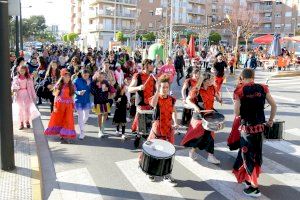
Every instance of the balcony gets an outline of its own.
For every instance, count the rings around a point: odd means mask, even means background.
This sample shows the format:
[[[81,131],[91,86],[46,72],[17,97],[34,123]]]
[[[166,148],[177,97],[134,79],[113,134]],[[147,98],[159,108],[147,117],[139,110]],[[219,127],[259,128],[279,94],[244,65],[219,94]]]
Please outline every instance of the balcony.
[[[271,5],[262,5],[258,8],[260,8],[259,12],[272,12],[273,10],[273,6]]]
[[[110,3],[114,4],[114,3],[118,4],[122,4],[126,5],[135,6],[137,5],[137,0],[90,0],[89,3],[91,5],[95,5],[101,2],[106,3]]]
[[[263,17],[263,23],[271,23],[272,21],[272,17]]]
[[[263,27],[265,28],[260,28],[259,31],[259,33],[264,33],[262,34],[267,33],[273,33],[273,31],[274,33],[273,28],[269,27]]]
[[[204,4],[206,4],[206,0],[189,0],[189,3]]]
[[[199,19],[188,19],[188,23],[191,24],[196,25],[200,25],[201,24],[201,20]]]
[[[199,9],[195,8],[189,8],[187,9],[188,13],[200,15],[205,15],[205,10],[200,8]]]
[[[93,24],[89,25],[89,32],[97,32],[103,30],[103,24]]]

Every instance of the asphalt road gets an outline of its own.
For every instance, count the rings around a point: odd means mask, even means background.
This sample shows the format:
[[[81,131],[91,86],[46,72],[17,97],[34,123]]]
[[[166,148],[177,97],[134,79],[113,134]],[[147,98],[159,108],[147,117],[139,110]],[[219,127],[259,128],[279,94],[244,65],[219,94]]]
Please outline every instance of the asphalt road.
[[[177,146],[173,174],[178,183],[176,187],[164,182],[150,182],[138,167],[137,161],[138,151],[133,146],[133,139],[123,140],[115,135],[115,128],[111,125],[112,115],[106,123],[106,130],[109,134],[108,138],[97,139],[97,118],[93,113],[88,121],[86,136],[82,142],[78,140],[73,144],[60,144],[58,138],[48,137],[48,141],[60,188],[63,199],[182,199],[248,199],[242,193],[243,187],[236,183],[234,176],[231,172],[236,152],[229,152],[226,146],[226,140],[230,131],[233,117],[232,91],[236,82],[235,77],[228,77],[227,82],[222,88],[223,104],[216,103],[214,107],[226,116],[225,129],[216,134],[215,145],[215,156],[222,161],[219,167],[206,162],[207,153],[199,151],[200,157],[197,161],[192,161],[188,156],[188,149]],[[284,135],[285,141],[265,141],[263,153],[264,154],[263,173],[260,178],[260,188],[263,195],[260,199],[299,199],[300,183],[300,144],[299,140],[300,136],[300,77],[269,79],[268,83],[270,90],[278,105],[278,110],[276,119],[285,121],[285,131]],[[182,104],[180,97],[180,88],[175,84],[173,90],[178,100],[176,104],[179,119],[181,118]],[[49,106],[46,104],[39,106],[45,128],[49,119]],[[264,83],[271,74],[258,70],[256,74],[256,81]],[[176,138],[176,146],[179,144],[186,130],[181,128]],[[130,134],[130,123],[125,131]],[[268,107],[266,111],[267,116],[271,108]],[[77,125],[75,130],[79,130]]]

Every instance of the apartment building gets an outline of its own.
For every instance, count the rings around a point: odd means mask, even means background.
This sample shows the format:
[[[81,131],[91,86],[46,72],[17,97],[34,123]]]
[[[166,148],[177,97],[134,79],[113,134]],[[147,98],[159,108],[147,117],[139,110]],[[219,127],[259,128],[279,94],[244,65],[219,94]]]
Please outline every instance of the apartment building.
[[[276,33],[274,32],[280,33],[286,36],[293,35],[295,30],[300,29],[300,0],[267,0],[261,1],[263,0],[248,0],[248,5],[249,9],[252,9],[258,13],[259,13],[261,23],[259,33],[263,34],[272,33]]]
[[[170,21],[170,16],[171,8],[170,10],[171,3],[170,5],[171,0],[139,0],[138,5],[139,10],[140,8],[140,14],[138,18],[138,26],[139,30],[144,31],[155,31],[169,25]],[[196,26],[204,25],[206,22],[205,14],[206,15],[206,0],[172,0],[173,10],[173,24],[176,26],[187,26],[191,25]],[[160,16],[155,15],[156,8],[162,8],[163,10],[162,15]],[[168,22],[166,22],[166,16],[168,16]]]
[[[80,34],[80,43],[85,49],[88,46],[108,48],[109,44],[114,38],[114,33],[118,31],[122,31],[128,36],[133,37],[136,29],[139,32],[157,31],[170,25],[170,0],[71,0],[71,31]],[[292,35],[296,29],[300,29],[300,0],[172,0],[173,10],[173,18],[174,30],[179,29],[188,29],[189,26],[197,26],[210,25],[214,23],[225,19],[226,14],[231,14],[236,8],[236,2],[239,2],[239,5],[246,6],[250,9],[258,12],[261,22],[258,34],[264,34],[278,32],[288,35]],[[221,33],[224,40],[230,41],[231,37],[230,33],[221,27],[221,29],[213,29]],[[156,8],[162,8],[162,16],[155,15]],[[168,17],[167,23],[165,18]]]
[[[137,20],[137,0],[80,0],[74,2],[71,6],[72,16],[71,20],[72,24],[71,30],[76,33],[80,34],[80,38],[79,45],[82,49],[86,49],[88,46],[95,47],[100,47],[109,48],[109,42],[114,40],[114,36],[116,32],[121,31],[125,33],[125,36],[129,36],[132,35],[135,29]]]

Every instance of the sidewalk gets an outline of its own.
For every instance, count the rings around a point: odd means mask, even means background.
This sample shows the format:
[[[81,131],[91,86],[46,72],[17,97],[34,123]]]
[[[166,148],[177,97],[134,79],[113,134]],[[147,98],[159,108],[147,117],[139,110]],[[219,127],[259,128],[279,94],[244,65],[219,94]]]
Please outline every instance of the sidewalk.
[[[13,123],[14,135],[15,162],[16,168],[13,170],[8,172],[0,170],[0,200],[37,200],[41,199],[41,192],[40,181],[41,179],[39,165],[36,148],[36,145],[33,132],[33,129],[27,129],[21,130],[23,131],[18,130],[18,124],[15,120]]]

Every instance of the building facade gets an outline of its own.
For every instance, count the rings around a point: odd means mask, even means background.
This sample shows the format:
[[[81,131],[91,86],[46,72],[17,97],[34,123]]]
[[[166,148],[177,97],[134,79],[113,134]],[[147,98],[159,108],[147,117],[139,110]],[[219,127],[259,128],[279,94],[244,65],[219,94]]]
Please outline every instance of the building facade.
[[[108,48],[109,42],[114,40],[114,33],[120,31],[133,38],[134,34],[152,31],[155,32],[164,29],[170,25],[170,5],[171,0],[72,0],[71,7],[71,31],[80,34],[80,42],[85,49],[87,46]],[[230,15],[236,9],[236,4],[246,5],[247,9],[254,10],[259,16],[261,22],[258,34],[265,34],[279,32],[286,36],[293,35],[295,30],[300,29],[300,0],[172,0],[173,10],[173,23],[174,27],[178,26],[182,29],[187,29],[191,26],[197,26],[210,25],[225,19],[226,14]],[[224,40],[230,40],[231,37],[230,32],[224,29],[214,29],[222,35]],[[156,15],[156,8],[162,8],[161,15]]]

